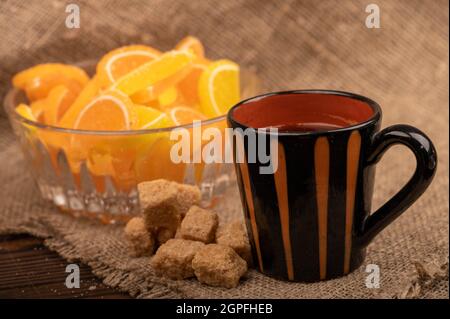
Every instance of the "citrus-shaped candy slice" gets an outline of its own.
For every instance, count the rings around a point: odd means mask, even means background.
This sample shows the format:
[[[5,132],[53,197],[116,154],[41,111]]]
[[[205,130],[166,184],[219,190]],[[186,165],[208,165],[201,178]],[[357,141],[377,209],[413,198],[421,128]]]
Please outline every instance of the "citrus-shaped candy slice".
[[[132,121],[131,111],[132,103],[127,96],[119,92],[111,90],[101,94],[88,103],[80,112],[74,124],[74,129],[93,130],[104,130],[111,131],[130,130]]]
[[[207,63],[195,62],[192,67],[187,76],[178,83],[177,87],[180,91],[183,97],[186,104],[191,105],[199,105],[199,98],[198,94],[199,90],[198,88],[200,76],[207,68]]]
[[[33,102],[41,99],[45,99],[49,94],[52,89],[58,86],[62,85],[71,91],[74,95],[78,95],[81,90],[85,84],[84,82],[82,83],[63,74],[50,73],[34,80],[27,82],[27,83],[24,89],[29,101]]]
[[[70,90],[63,85],[60,85],[53,88],[49,93],[47,97],[42,101],[43,109],[43,119],[45,124],[56,126],[57,125],[62,116],[63,116],[76,97]]]
[[[204,120],[207,118],[205,115],[194,109],[186,106],[177,106],[168,110],[167,112],[170,118],[171,118],[175,125],[180,125],[189,124],[197,120]]]
[[[16,112],[23,117],[31,121],[36,121],[36,119],[32,112],[31,108],[28,105],[21,103],[15,109]]]
[[[65,128],[73,128],[76,120],[79,114],[84,107],[99,94],[100,90],[99,83],[95,75],[86,85],[79,94],[75,100],[62,117],[58,125]]]
[[[110,87],[111,88],[122,92],[127,95],[131,95],[137,92],[145,89],[155,84],[160,81],[167,79],[191,65],[195,55],[187,51],[171,51],[164,54],[150,62],[145,63],[122,77]]]
[[[23,103],[21,103],[15,108],[15,112],[16,112],[21,116],[26,119],[30,121],[36,122],[37,121],[35,117],[32,112],[31,108],[27,105]],[[29,129],[25,135],[27,135],[27,133],[33,133],[33,136],[37,130],[37,128],[28,124],[24,124],[26,123],[22,124],[28,129]]]
[[[113,50],[103,56],[97,65],[97,73],[100,84],[103,87],[108,87],[122,77],[143,64],[153,60],[162,54],[157,50],[148,46],[140,45],[130,45]]]
[[[239,70],[239,66],[234,62],[227,60],[220,60],[210,64],[200,77],[198,94],[200,99],[200,106],[203,113],[210,117],[214,117],[226,114],[231,107],[237,103],[240,99]]]
[[[187,67],[162,80],[159,81],[152,85],[147,87],[144,89],[137,92],[130,96],[133,102],[137,104],[143,104],[147,105],[153,101],[158,102],[155,104],[159,105],[159,101],[157,101],[160,95],[167,93],[168,90],[170,90],[176,86],[178,82],[182,81],[190,72],[190,67]]]
[[[204,47],[200,40],[197,38],[192,36],[188,36],[184,38],[176,45],[175,49],[178,50],[190,50],[198,57],[204,57]]]
[[[44,123],[44,117],[43,117],[45,105],[45,99],[42,99],[35,101],[30,104],[31,112],[32,110],[33,115],[38,122]]]
[[[161,108],[164,108],[172,104],[177,100],[178,96],[178,91],[175,87],[171,87],[166,90],[159,95],[158,100],[159,104]]]
[[[14,76],[12,81],[14,86],[23,90],[28,90],[29,97],[33,99],[45,97],[50,90],[57,85],[64,84],[68,85],[67,83],[69,79],[73,80],[83,86],[88,82],[89,78],[85,71],[75,66],[56,63],[48,63],[46,64],[41,64],[30,68],[20,72]]]
[[[140,105],[134,105],[132,109],[134,113],[136,119],[132,127],[134,129],[147,129],[168,127],[174,124],[167,114],[157,109],[151,107]]]

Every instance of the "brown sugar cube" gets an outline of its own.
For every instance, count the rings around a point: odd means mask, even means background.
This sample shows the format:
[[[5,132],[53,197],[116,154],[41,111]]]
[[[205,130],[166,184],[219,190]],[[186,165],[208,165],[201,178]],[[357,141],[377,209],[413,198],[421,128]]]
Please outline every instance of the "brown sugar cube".
[[[132,255],[136,257],[147,256],[152,255],[154,248],[154,240],[151,233],[147,229],[144,222],[143,218],[139,217],[133,217],[127,224],[124,231],[125,232],[125,236],[130,243]]]
[[[174,231],[173,231],[169,229],[161,227],[157,232],[156,239],[156,240],[159,246],[163,244],[174,237],[175,236]]]
[[[246,261],[248,265],[252,265],[252,258],[251,249],[246,231],[243,224],[239,221],[233,221],[225,226],[217,232],[216,239],[217,243],[223,245],[228,246],[235,250],[238,255]]]
[[[213,286],[217,286],[229,288],[233,288],[237,286],[242,275],[246,274],[247,268],[247,263],[230,247],[217,244],[209,244],[200,249],[192,261],[192,266],[197,279],[201,282]]]
[[[181,223],[180,226],[177,230],[174,237],[176,239],[182,239],[181,232]]]
[[[147,228],[153,231],[157,231],[160,228],[164,228],[170,230],[174,234],[181,221],[181,216],[177,208],[177,204],[178,189],[175,183],[162,179],[144,182],[138,184],[139,197],[141,208]]]
[[[161,245],[152,259],[151,264],[157,274],[173,279],[182,279],[192,277],[195,275],[192,267],[192,260],[197,252],[205,245],[200,242],[181,239],[171,239],[162,245]]]
[[[149,181],[139,183],[137,186],[139,194],[140,203],[144,208],[148,206],[152,206],[162,201],[166,200],[170,200],[175,201],[177,194],[177,189],[173,182],[167,180],[161,179]]]
[[[191,240],[200,241],[206,243],[211,243],[215,238],[215,234],[218,224],[218,217],[216,213],[203,209],[197,206],[192,206],[189,210],[181,223],[180,232],[182,238]]]
[[[183,216],[187,213],[191,206],[199,204],[201,199],[201,191],[197,186],[185,184],[177,184],[178,191],[177,198],[177,209]]]

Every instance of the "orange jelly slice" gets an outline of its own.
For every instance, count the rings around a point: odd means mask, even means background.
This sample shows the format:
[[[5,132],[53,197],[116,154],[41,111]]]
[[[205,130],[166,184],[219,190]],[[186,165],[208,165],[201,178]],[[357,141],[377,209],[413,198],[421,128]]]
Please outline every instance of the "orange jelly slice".
[[[74,129],[91,130],[99,130],[114,131],[129,130],[133,119],[131,117],[132,112],[131,111],[132,103],[127,96],[119,92],[111,90],[101,94],[81,109],[74,124]]]
[[[75,66],[56,63],[50,63],[46,64],[41,64],[30,68],[20,72],[14,76],[12,81],[14,86],[25,91],[30,101],[34,101],[40,99],[45,98],[53,88],[59,85],[64,85],[76,94],[80,91],[82,86],[83,86],[88,82],[89,78],[85,71]]]
[[[132,95],[135,93],[145,89],[163,80],[167,79],[191,65],[195,57],[192,53],[185,51],[171,51],[164,54],[150,62],[148,62],[140,66],[121,78],[111,86],[111,88],[122,92],[127,95]]]
[[[193,36],[187,36],[181,40],[176,46],[175,49],[178,50],[190,50],[198,57],[199,57],[203,58],[205,54],[204,53],[204,47],[200,40],[197,38]]]
[[[111,85],[119,79],[127,74],[141,65],[151,61],[160,56],[161,52],[148,46],[140,45],[130,45],[113,50],[106,54],[99,62],[97,66],[97,73],[100,85],[105,88]]]

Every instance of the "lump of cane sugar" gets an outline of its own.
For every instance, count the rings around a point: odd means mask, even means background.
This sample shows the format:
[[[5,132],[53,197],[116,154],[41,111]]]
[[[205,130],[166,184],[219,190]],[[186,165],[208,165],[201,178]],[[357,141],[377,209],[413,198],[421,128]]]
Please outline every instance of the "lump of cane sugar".
[[[175,183],[178,189],[177,198],[177,210],[184,216],[193,205],[199,205],[201,198],[201,191],[197,186],[185,184],[179,184]]]
[[[144,222],[143,218],[139,217],[133,217],[127,224],[124,231],[125,232],[125,236],[129,242],[132,254],[135,257],[148,256],[152,254],[154,249],[154,240],[151,233],[147,229]]]
[[[156,180],[148,181],[139,183],[137,187],[138,188],[140,203],[144,208],[148,206],[152,206],[160,202],[165,199],[176,201],[177,189],[174,184],[170,181],[162,179],[158,179]]]
[[[138,189],[141,208],[147,227],[155,233],[160,244],[175,236],[176,231],[180,224],[182,219],[185,215],[191,206],[199,204],[201,197],[201,192],[197,186],[182,184],[162,179],[139,183]]]
[[[174,238],[178,239],[182,239],[181,232],[181,224],[180,226],[177,230],[175,234]]]
[[[235,250],[238,255],[246,261],[248,265],[252,265],[252,257],[251,250],[247,233],[242,222],[236,220],[226,225],[217,231],[216,238],[217,243],[223,245],[228,246]]]
[[[195,255],[204,245],[202,242],[179,239],[171,239],[162,245],[161,245],[152,259],[151,264],[157,274],[173,279],[182,279],[192,277],[195,275],[192,267],[192,261]]]
[[[138,186],[139,197],[141,209],[147,228],[155,232],[162,228],[169,230],[174,235],[181,221],[182,217],[177,208],[177,203],[178,189],[175,183],[162,179],[139,183]]]
[[[189,210],[184,218],[181,223],[180,232],[181,237],[185,239],[199,241],[206,243],[210,243],[214,241],[215,237],[215,233],[218,225],[218,218],[217,214],[208,210],[203,209],[197,206],[192,206]]]
[[[242,275],[246,274],[247,268],[247,263],[230,247],[217,244],[209,244],[199,250],[192,261],[192,267],[194,270],[195,275],[200,282],[213,286],[217,286],[229,288],[233,288],[237,286]]]
[[[159,246],[163,244],[174,237],[175,235],[173,231],[169,229],[165,228],[160,228],[157,232],[156,236],[156,240]]]

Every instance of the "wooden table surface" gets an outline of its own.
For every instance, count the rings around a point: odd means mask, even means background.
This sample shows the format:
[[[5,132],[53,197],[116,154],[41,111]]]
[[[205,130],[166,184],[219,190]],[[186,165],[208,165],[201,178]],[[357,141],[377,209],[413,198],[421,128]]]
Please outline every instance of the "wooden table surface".
[[[113,298],[130,298],[130,296],[121,292],[106,286],[97,278],[93,274],[88,266],[75,262],[80,268],[80,288],[74,288],[70,289],[65,286],[66,279],[69,274],[65,272],[66,267],[69,263],[56,253],[46,248],[43,244],[43,240],[27,235],[4,235],[0,237],[0,299],[7,298],[105,298],[109,299]]]

